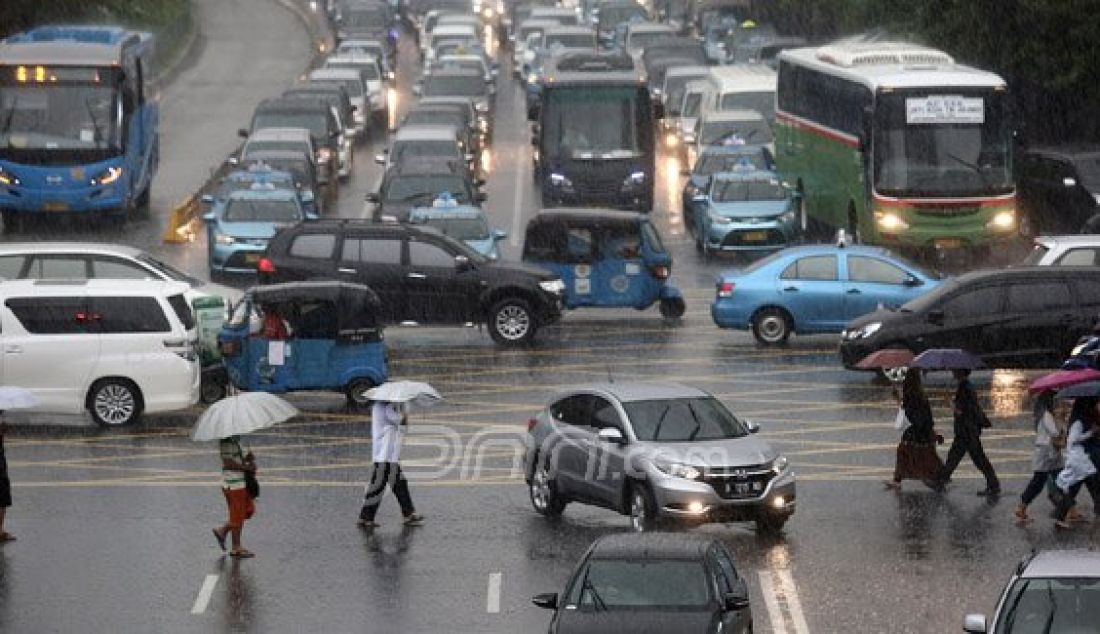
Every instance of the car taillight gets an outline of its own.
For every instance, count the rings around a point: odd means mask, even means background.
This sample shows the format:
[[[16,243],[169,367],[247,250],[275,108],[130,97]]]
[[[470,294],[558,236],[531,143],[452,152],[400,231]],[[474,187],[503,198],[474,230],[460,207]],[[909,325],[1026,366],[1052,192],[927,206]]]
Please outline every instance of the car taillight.
[[[717,297],[722,298],[731,297],[733,293],[736,285],[732,282],[722,282],[718,284],[717,291]]]
[[[664,280],[668,278],[670,274],[670,271],[668,267],[663,265],[659,265],[652,268],[652,272],[655,277],[659,280]]]
[[[528,420],[527,425],[527,430],[528,432],[532,431],[535,426],[536,426],[538,422],[536,418],[532,418]]]
[[[257,270],[261,273],[269,273],[267,274],[275,273],[275,265],[269,258],[263,257],[257,263]]]

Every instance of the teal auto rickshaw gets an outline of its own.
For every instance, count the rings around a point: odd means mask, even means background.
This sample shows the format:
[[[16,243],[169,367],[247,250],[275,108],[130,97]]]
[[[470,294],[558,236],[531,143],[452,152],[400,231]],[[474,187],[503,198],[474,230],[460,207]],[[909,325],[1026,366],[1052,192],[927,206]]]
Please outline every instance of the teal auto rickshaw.
[[[642,311],[658,302],[661,315],[667,318],[680,318],[686,310],[682,292],[670,282],[672,258],[647,214],[603,209],[543,209],[527,224],[522,260],[557,273],[565,284],[564,304],[569,309],[585,307],[631,307]]]
[[[236,305],[218,337],[220,352],[231,384],[241,390],[281,393],[302,390],[342,391],[352,406],[366,406],[365,391],[386,381],[388,373],[382,325],[379,319],[379,298],[368,286],[332,281],[307,281],[259,286],[249,289]]]

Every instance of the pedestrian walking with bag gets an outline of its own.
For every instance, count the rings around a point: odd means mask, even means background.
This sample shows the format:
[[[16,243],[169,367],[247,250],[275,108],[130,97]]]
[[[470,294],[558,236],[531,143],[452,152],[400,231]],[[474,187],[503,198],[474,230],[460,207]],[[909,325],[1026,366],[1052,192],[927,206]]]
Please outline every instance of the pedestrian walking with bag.
[[[232,541],[229,555],[236,558],[251,558],[255,554],[242,547],[243,524],[254,516],[255,510],[254,498],[258,495],[258,484],[255,479],[256,467],[254,454],[242,445],[239,436],[230,436],[219,440],[219,448],[222,464],[222,491],[228,507],[228,521],[220,527],[213,529],[213,533],[221,549],[226,550],[225,539],[231,535]]]
[[[11,489],[3,441],[7,428],[6,424],[0,418],[0,543],[15,541],[16,537],[4,529],[4,523],[6,511],[12,504]]]
[[[954,438],[949,450],[946,462],[937,479],[937,490],[944,490],[953,473],[965,455],[969,455],[975,466],[983,475],[986,481],[986,488],[976,494],[985,497],[995,497],[1000,495],[1001,487],[994,469],[984,451],[981,440],[982,429],[992,427],[981,406],[976,393],[969,379],[970,369],[955,369],[952,373],[958,384],[953,400]]]
[[[943,437],[934,432],[934,420],[929,402],[922,386],[920,371],[912,368],[906,375],[901,387],[898,413],[894,427],[901,432],[901,438],[896,451],[896,458],[893,479],[884,483],[888,489],[900,490],[902,481],[906,479],[914,479],[922,481],[927,486],[934,488],[943,464],[936,451],[936,442],[943,443]]]
[[[1084,397],[1075,400],[1070,418],[1072,422],[1066,439],[1065,467],[1057,474],[1056,483],[1062,495],[1058,505],[1055,517],[1055,527],[1059,529],[1068,529],[1072,527],[1068,520],[1069,513],[1075,504],[1077,495],[1083,485],[1087,486],[1094,501],[1094,511],[1100,496],[1100,479],[1097,475],[1098,471],[1090,453],[1090,443],[1094,442],[1100,417],[1097,397]]]
[[[1013,516],[1020,523],[1030,522],[1032,518],[1027,514],[1027,508],[1051,481],[1055,479],[1064,466],[1064,462],[1061,449],[1065,439],[1054,416],[1054,392],[1049,390],[1039,394],[1033,408],[1035,432],[1032,466],[1033,475],[1022,494]]]
[[[360,527],[373,529],[378,526],[375,518],[387,486],[392,490],[399,503],[406,526],[420,526],[423,522],[423,517],[415,511],[406,479],[399,462],[402,441],[407,425],[405,406],[400,403],[381,401],[375,401],[371,409],[372,441],[372,455],[373,463],[370,481],[367,486],[358,523]]]

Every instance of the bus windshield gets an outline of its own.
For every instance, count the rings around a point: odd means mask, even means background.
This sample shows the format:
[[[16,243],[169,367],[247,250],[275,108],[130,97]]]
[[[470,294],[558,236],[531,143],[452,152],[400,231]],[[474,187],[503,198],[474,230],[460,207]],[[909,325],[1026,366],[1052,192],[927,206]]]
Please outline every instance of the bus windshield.
[[[1005,111],[1004,93],[988,90],[952,89],[912,91],[878,95],[876,105],[874,151],[874,180],[876,192],[893,196],[959,196],[1009,194],[1013,187],[1010,153],[1011,139]]]
[[[57,82],[51,83],[0,84],[0,149],[41,150],[122,150],[122,107],[117,89],[106,84]]]
[[[717,180],[714,185],[711,196],[715,202],[764,201],[779,201],[787,198],[787,193],[777,180],[771,179],[767,180]]]
[[[650,125],[644,107],[639,102],[639,89],[633,86],[613,87],[579,86],[574,88],[552,90],[545,98],[543,121],[545,126],[544,137],[547,156],[580,159],[604,158],[608,159],[636,157],[642,155],[642,143],[638,133],[642,126]]]

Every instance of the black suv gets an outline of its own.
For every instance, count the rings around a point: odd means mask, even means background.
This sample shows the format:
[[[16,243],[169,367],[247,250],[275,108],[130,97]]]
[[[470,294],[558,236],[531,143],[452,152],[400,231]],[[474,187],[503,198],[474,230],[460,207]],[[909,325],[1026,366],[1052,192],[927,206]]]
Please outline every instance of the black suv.
[[[1100,145],[1076,146],[1028,149],[1017,158],[1016,171],[1020,217],[1020,233],[1028,237],[1034,237],[1042,233],[1047,235],[1077,233],[1087,230],[1084,226],[1092,217],[1100,213]]]
[[[916,353],[932,348],[961,348],[981,356],[988,366],[996,368],[1056,368],[1081,336],[1090,332],[1100,311],[1100,267],[1022,267],[1002,270],[973,272],[945,281],[931,291],[895,309],[881,309],[852,321],[841,334],[840,355],[845,367],[850,369],[869,353],[885,348],[906,348]]]
[[[313,279],[334,279],[367,284],[381,299],[383,320],[388,323],[413,322],[424,325],[487,324],[492,338],[500,344],[517,345],[532,342],[538,328],[560,319],[564,284],[556,275],[530,265],[490,261],[463,244],[429,227],[378,223],[356,220],[321,220],[286,228],[275,235],[258,265],[261,283],[284,282]]]

